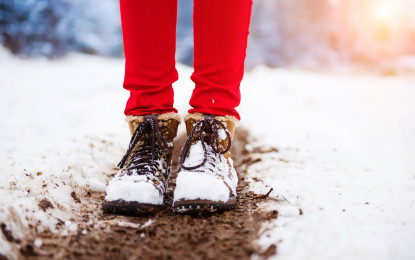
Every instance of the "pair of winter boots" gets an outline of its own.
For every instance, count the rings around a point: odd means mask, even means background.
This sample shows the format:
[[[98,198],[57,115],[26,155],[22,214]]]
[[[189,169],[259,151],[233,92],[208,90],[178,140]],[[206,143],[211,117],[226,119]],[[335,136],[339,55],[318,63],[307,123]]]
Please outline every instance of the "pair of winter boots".
[[[181,213],[214,212],[220,210],[226,210],[236,208],[236,188],[238,180],[230,154],[230,149],[237,120],[231,116],[218,116],[196,113],[186,115],[185,120],[187,135],[187,139],[182,149],[173,202],[173,211]],[[177,113],[167,113],[127,117],[132,135],[128,149],[118,166],[120,170],[109,183],[106,189],[106,195],[103,210],[109,213],[144,214],[152,213],[163,208],[164,199],[172,169],[172,162],[173,140],[176,136],[180,118]]]

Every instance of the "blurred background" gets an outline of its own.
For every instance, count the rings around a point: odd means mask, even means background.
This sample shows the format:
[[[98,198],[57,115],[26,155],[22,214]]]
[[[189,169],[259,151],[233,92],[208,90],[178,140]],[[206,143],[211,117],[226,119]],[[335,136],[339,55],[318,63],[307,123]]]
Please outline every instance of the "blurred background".
[[[355,68],[390,74],[415,71],[415,0],[254,0],[246,64],[247,70],[261,64],[273,67],[297,67],[311,69],[332,69]],[[104,56],[121,57],[123,52],[118,0],[0,0],[0,43],[14,54],[23,58],[44,57],[55,59],[73,52],[79,52]],[[192,17],[192,0],[179,0],[179,8],[177,38],[177,61],[191,66],[193,60]]]

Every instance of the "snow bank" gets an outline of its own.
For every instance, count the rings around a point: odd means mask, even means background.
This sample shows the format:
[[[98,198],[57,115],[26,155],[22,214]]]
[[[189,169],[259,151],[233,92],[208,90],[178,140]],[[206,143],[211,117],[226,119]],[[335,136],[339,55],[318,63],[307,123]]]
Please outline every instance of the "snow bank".
[[[80,205],[79,201],[94,191],[103,192],[110,175],[115,173],[114,166],[125,151],[129,137],[128,127],[123,120],[122,112],[126,93],[112,86],[119,86],[123,75],[123,61],[82,56],[74,56],[62,61],[52,62],[41,60],[23,61],[9,56],[2,50],[0,61],[0,105],[1,126],[0,137],[1,148],[0,163],[0,209],[0,222],[10,226],[15,225],[12,229],[12,234],[27,233],[29,224],[37,227],[39,233],[48,229],[53,232],[74,231],[75,229],[58,224],[78,217]],[[5,238],[0,232],[0,252],[12,252]],[[23,224],[16,226],[19,221]]]
[[[415,250],[412,245],[415,238],[415,171],[415,123],[413,119],[415,112],[415,78],[384,77],[361,75],[333,75],[318,73],[259,68],[247,76],[242,90],[245,100],[240,112],[244,115],[243,124],[248,127],[257,141],[249,144],[254,147],[276,147],[280,151],[253,155],[262,160],[247,169],[247,177],[252,179],[252,189],[258,193],[265,193],[272,187],[271,198],[276,199],[262,205],[262,210],[279,210],[279,218],[263,225],[258,243],[265,249],[272,244],[277,244],[277,259],[415,259]]]

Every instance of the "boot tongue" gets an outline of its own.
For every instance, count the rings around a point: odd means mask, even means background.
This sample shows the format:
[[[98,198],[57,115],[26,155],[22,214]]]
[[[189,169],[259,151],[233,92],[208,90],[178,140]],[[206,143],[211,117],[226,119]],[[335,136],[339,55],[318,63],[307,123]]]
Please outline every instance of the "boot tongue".
[[[214,130],[212,125],[204,124],[201,130],[202,133],[198,133],[202,136],[204,143],[205,141],[208,145],[212,145],[214,140]]]
[[[214,129],[212,124],[202,124],[202,125],[198,134],[194,137],[199,138],[199,136],[200,134],[202,139],[203,137],[203,141],[210,145],[212,145],[213,141],[213,137]],[[214,115],[208,114],[202,114],[203,118],[202,120],[209,120],[213,121],[214,119]],[[197,122],[198,121],[194,122],[193,127]]]
[[[203,115],[204,118],[195,122],[189,121],[187,122],[192,123],[192,127],[190,132],[188,135],[188,138],[182,150],[180,158],[180,166],[186,170],[193,170],[200,167],[204,166],[207,160],[208,153],[220,154],[224,154],[228,152],[230,148],[231,144],[231,137],[224,124],[213,116],[209,115]],[[184,163],[190,152],[191,146],[195,144],[198,140],[200,141],[203,149],[203,161],[196,165],[189,166],[185,166]],[[220,130],[225,131],[226,139],[224,140],[228,140],[227,145],[225,148],[221,145]],[[207,146],[209,146],[209,153]]]
[[[153,119],[157,120],[158,119],[158,115],[156,114],[150,114],[148,115],[144,115],[143,118],[146,119]]]
[[[151,163],[154,164],[157,156],[157,150],[161,149],[161,154],[167,154],[168,145],[162,133],[158,122],[157,115],[153,114],[143,116],[144,120],[139,124],[134,133],[130,141],[129,147],[126,153],[118,165],[119,168],[123,168],[127,164],[129,164],[134,161],[137,161],[137,165],[140,165],[141,161],[138,163],[137,157],[145,159],[148,157],[149,152],[151,156]],[[139,144],[141,140],[144,144]],[[145,155],[140,153],[144,153],[145,150]],[[131,168],[137,168],[135,167],[128,167]],[[141,164],[145,164],[144,162]]]

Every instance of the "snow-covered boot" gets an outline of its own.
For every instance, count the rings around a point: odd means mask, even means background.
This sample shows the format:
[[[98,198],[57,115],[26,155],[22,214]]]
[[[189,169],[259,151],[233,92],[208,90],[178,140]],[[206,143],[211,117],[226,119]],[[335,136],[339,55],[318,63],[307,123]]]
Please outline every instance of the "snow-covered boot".
[[[153,212],[162,208],[166,189],[171,171],[171,164],[173,145],[173,140],[177,133],[177,129],[180,118],[178,114],[174,113],[158,114],[160,115],[130,116],[127,117],[132,135],[128,150],[118,165],[120,170],[109,183],[106,189],[106,195],[103,207],[104,212],[111,213],[144,214]]]
[[[180,159],[180,167],[178,173],[174,195],[173,207],[174,211],[182,213],[197,212],[205,211],[212,212],[219,210],[226,210],[235,208],[237,202],[236,197],[237,197],[236,190],[238,179],[230,154],[230,149],[236,124],[238,120],[231,116],[217,116],[197,113],[193,113],[186,116],[185,120],[188,137],[181,154]]]

